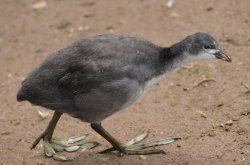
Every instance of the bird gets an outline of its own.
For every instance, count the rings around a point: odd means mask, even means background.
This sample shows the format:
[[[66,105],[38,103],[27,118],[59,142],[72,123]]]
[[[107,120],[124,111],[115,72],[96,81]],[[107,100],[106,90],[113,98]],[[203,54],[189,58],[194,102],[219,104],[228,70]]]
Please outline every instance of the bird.
[[[108,141],[113,146],[100,153],[106,153],[114,151],[124,154],[132,155],[155,154],[160,154],[165,152],[159,149],[147,149],[149,148],[174,142],[180,138],[168,138],[144,144],[137,144],[141,141],[146,138],[149,132],[145,131],[134,138],[123,144],[103,128],[102,121],[113,114],[129,106],[145,94],[150,89],[175,69],[182,65],[202,60],[215,59],[220,59],[231,63],[231,58],[221,49],[217,41],[210,34],[203,32],[197,32],[189,35],[179,42],[167,47],[157,45],[140,37],[127,35],[106,34],[83,38],[73,43],[69,46],[49,55],[40,65],[31,72],[23,82],[17,94],[17,101],[28,101],[34,105],[44,107],[54,111],[53,117],[45,130],[33,143],[32,148],[36,147],[40,140],[43,140],[44,148],[44,152],[46,156],[52,157],[56,160],[67,161],[68,157],[60,156],[57,152],[67,148],[73,148],[78,149],[79,145],[70,144],[84,139],[84,136],[77,136],[64,141],[57,140],[52,137],[58,121],[62,114],[68,114],[73,117],[77,118],[84,122],[90,123],[91,128]],[[93,147],[98,145],[97,141],[83,145]]]

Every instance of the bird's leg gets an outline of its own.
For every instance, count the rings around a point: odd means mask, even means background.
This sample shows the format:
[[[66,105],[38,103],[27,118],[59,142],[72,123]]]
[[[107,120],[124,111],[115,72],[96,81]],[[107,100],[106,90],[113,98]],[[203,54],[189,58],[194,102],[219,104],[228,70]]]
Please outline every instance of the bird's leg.
[[[101,123],[91,123],[91,127],[98,133],[103,137],[109,142],[112,144],[113,148],[110,148],[101,152],[101,153],[105,153],[117,150],[122,153],[130,155],[138,155],[157,154],[162,154],[166,153],[162,150],[156,149],[152,149],[144,150],[147,148],[168,144],[180,139],[181,138],[170,138],[159,140],[154,142],[150,142],[145,144],[135,144],[138,143],[146,138],[148,134],[148,131],[141,134],[132,139],[128,142],[124,144],[122,144],[119,142],[106,131],[101,125]]]
[[[43,139],[44,153],[45,155],[49,157],[53,157],[53,159],[61,161],[66,161],[70,160],[66,157],[58,155],[56,152],[66,151],[69,152],[73,152],[78,150],[79,149],[86,149],[95,147],[100,144],[99,143],[91,141],[87,142],[82,142],[86,137],[88,135],[84,135],[72,137],[65,140],[59,140],[52,138],[53,133],[55,129],[56,125],[60,118],[62,114],[63,113],[58,112],[54,112],[54,114],[49,124],[46,129],[34,142],[31,148],[31,149],[35,148],[41,139]],[[73,144],[76,143],[78,144]]]
[[[46,129],[33,143],[31,149],[35,148],[40,141],[42,139],[47,141],[51,141],[52,136],[57,123],[59,120],[62,114],[63,113],[58,112],[54,112],[54,114],[49,124]]]

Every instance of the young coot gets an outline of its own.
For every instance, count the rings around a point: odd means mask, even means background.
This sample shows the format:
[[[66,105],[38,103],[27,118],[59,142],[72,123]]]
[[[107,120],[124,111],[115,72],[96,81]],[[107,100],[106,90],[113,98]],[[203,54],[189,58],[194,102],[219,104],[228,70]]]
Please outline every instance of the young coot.
[[[52,139],[53,132],[60,117],[64,112],[83,121],[90,123],[92,128],[109,142],[111,143],[113,147],[104,151],[103,153],[115,150],[125,154],[153,154],[164,153],[164,151],[156,149],[144,149],[147,148],[170,143],[178,138],[171,138],[140,145],[135,144],[147,137],[147,131],[131,140],[126,144],[122,144],[109,134],[101,125],[102,120],[116,112],[132,104],[139,98],[144,95],[146,91],[162,79],[169,73],[180,65],[190,63],[194,61],[208,59],[221,59],[231,63],[230,57],[225,54],[219,47],[217,41],[207,33],[201,32],[188,36],[181,41],[169,47],[164,47],[158,46],[146,40],[137,37],[117,35],[101,35],[82,39],[65,48],[58,51],[52,54],[23,81],[22,86],[17,95],[17,100],[22,101],[26,100],[35,105],[41,106],[55,111],[52,119],[47,128],[37,139],[33,144],[32,149],[36,146],[41,139],[43,139],[45,152],[46,156],[52,156],[58,160],[67,160],[67,158],[62,156],[57,155],[58,147],[63,149],[69,146]],[[77,141],[83,137],[70,138],[70,140]],[[79,149],[76,144],[73,148]],[[93,142],[93,146],[98,143]]]

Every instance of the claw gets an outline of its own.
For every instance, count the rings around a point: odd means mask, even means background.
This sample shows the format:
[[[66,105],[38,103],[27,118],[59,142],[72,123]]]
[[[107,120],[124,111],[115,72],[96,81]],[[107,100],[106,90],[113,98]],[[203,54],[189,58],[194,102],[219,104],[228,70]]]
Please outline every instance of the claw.
[[[123,145],[125,147],[130,146],[139,142],[143,140],[148,136],[149,132],[150,131],[145,131],[147,132],[144,132],[141,134],[135,137]]]
[[[127,146],[126,149],[133,151],[137,150],[141,150],[152,147],[163,145],[169,144],[175,142],[175,141],[181,139],[179,138],[165,138],[167,139],[162,139],[157,141],[146,143],[147,144],[135,145]]]
[[[51,142],[55,144],[59,145],[63,147],[69,147],[69,142],[67,140],[63,140],[51,139]]]
[[[43,142],[44,146],[44,152],[47,157],[51,157],[56,154],[55,150],[53,149],[49,143],[50,142],[45,141]]]
[[[31,147],[31,150],[35,148],[40,141],[40,140],[44,138],[45,134],[46,133],[44,133],[40,134],[40,135],[33,143]]]
[[[80,148],[86,150],[84,149],[89,149],[99,146],[97,145],[101,145],[99,143],[94,141],[89,141],[91,142],[87,142],[80,145]]]
[[[66,157],[55,154],[53,157],[54,160],[61,161],[69,161],[70,159]]]
[[[88,136],[86,135],[80,135],[82,136],[78,136],[70,137],[70,138],[66,140],[62,140],[52,139],[51,142],[60,146],[65,147],[63,148],[75,146],[76,145],[70,145],[72,144],[83,140]]]
[[[67,139],[68,144],[72,144],[83,140],[89,135],[87,134],[85,135],[76,136],[68,138],[68,141]]]
[[[63,151],[65,148],[66,147],[63,147],[60,145],[53,143],[51,143],[52,148],[56,151],[59,152]]]
[[[81,147],[77,145],[73,146],[72,146],[65,148],[65,151],[70,152],[75,152],[76,151]]]
[[[176,141],[177,140],[179,139],[177,138],[165,138],[167,139],[162,139],[154,142],[150,142],[143,145],[144,147],[143,146],[144,149],[147,148],[155,146],[163,145],[172,143]]]

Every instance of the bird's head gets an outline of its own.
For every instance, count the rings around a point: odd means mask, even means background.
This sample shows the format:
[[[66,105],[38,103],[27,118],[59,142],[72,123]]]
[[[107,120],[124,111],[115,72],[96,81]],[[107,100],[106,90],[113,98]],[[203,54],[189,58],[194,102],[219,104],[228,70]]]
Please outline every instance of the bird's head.
[[[209,34],[202,32],[200,32],[186,37],[182,42],[184,54],[187,63],[190,62],[199,60],[212,59],[220,59],[229,62],[231,62],[231,58],[221,49],[220,48],[217,41],[211,36]]]

